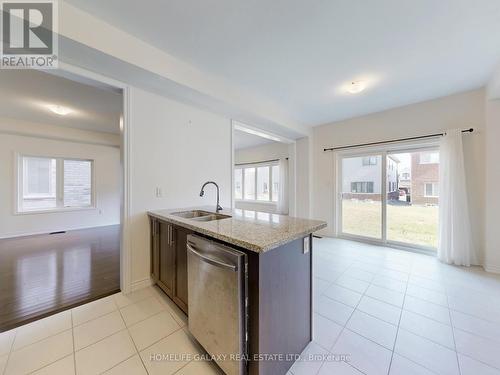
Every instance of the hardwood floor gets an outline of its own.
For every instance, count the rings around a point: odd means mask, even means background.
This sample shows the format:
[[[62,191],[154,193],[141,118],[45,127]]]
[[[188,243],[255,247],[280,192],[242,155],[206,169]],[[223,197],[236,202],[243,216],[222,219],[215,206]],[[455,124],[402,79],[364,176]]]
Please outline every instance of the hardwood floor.
[[[26,323],[116,292],[120,291],[120,225],[70,231],[59,234],[30,236],[0,240],[0,332],[13,328]]]

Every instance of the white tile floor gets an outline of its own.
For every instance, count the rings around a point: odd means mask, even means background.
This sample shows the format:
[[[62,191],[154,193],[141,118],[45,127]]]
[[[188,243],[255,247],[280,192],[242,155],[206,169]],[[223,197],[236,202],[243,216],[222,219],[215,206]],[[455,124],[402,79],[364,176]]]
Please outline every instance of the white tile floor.
[[[186,329],[186,317],[164,294],[154,287],[149,287],[125,296],[120,293],[52,316],[7,332],[0,333],[0,374],[6,375],[23,374],[69,375],[106,374],[126,375],[169,374],[220,374],[218,368],[211,363],[191,361],[192,357],[184,358],[174,361],[150,360],[151,354],[178,353],[196,355],[204,352],[189,335]]]
[[[434,257],[343,240],[323,238],[314,242],[315,306],[315,342],[307,349],[316,353],[327,352],[338,355],[348,355],[349,361],[339,363],[328,359],[321,364],[314,362],[297,363],[289,370],[293,375],[312,374],[355,374],[394,375],[423,374],[500,375],[500,275],[488,274],[478,267],[462,268],[441,264]]]
[[[394,375],[423,374],[500,375],[500,276],[488,274],[478,268],[467,269],[444,265],[428,256],[348,241],[327,238],[315,241],[315,339],[302,354],[321,355],[309,361],[299,361],[289,370],[292,375],[313,374],[390,374]],[[145,374],[218,374],[218,369],[214,365],[181,357],[174,361],[150,361],[150,354],[196,354],[204,352],[187,333],[185,316],[171,301],[155,288],[147,288],[128,295],[117,294],[0,334],[0,374],[45,374],[49,375],[92,374],[140,375]],[[327,354],[346,355],[346,361],[335,361]]]

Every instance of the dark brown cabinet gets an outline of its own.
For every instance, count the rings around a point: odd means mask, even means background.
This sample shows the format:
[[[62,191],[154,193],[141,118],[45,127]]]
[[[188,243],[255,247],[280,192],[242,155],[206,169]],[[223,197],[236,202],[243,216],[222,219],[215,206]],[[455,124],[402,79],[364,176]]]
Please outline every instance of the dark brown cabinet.
[[[159,230],[158,228],[159,224],[158,220],[150,217],[150,225],[151,229],[150,232],[151,254],[150,258],[151,260],[150,267],[151,271],[151,275],[155,283],[157,283],[159,279],[159,238],[158,234]]]
[[[172,225],[159,220],[159,284],[166,293],[172,298],[174,297],[175,279],[175,250],[174,231]]]
[[[193,232],[180,227],[175,227],[176,242],[175,249],[176,272],[175,273],[175,285],[174,300],[181,309],[187,313],[188,307],[188,285],[187,262],[187,235]]]
[[[153,280],[186,314],[188,309],[187,303],[188,299],[187,284],[187,250],[186,245],[187,239],[187,235],[193,232],[186,229],[179,227],[167,222],[152,218],[151,221],[151,273]]]

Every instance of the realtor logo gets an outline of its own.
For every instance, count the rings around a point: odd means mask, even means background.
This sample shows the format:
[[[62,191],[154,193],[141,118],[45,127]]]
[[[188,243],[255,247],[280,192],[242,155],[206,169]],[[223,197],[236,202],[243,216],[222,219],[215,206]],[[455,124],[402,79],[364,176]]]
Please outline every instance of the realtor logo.
[[[2,25],[2,34],[1,67],[5,69],[46,69],[57,68],[57,5],[56,1],[52,0],[25,2],[17,0],[1,1]]]

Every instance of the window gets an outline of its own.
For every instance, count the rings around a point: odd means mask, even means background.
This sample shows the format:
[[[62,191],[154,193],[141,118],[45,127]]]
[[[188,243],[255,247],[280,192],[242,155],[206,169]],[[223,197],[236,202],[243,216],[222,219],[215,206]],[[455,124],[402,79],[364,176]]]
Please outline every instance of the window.
[[[435,164],[439,163],[439,152],[437,151],[434,151],[430,152],[421,152],[420,155],[420,164]]]
[[[438,183],[425,183],[424,190],[424,196],[427,197],[438,197],[439,195],[439,190]]]
[[[63,198],[64,202],[64,207],[89,207],[92,203],[92,194],[91,190],[92,180],[92,162],[85,160],[63,160],[63,166],[64,176],[63,180],[64,190]]]
[[[269,163],[264,165],[265,164],[246,165],[242,167],[235,168],[234,185],[236,200],[244,200],[266,202],[277,202],[279,197],[279,166],[275,163]]]
[[[280,180],[279,171],[279,167],[278,165],[274,165],[273,167],[272,165],[272,201],[274,202],[278,202],[279,196],[279,178]]]
[[[264,201],[269,201],[270,193],[269,187],[270,173],[270,166],[264,167],[257,167],[257,200]]]
[[[365,166],[377,165],[377,157],[375,156],[369,156],[367,157],[363,157],[362,160],[362,165]]]
[[[242,191],[243,193],[242,177],[243,179],[242,169],[238,168],[239,169],[235,169],[234,175],[235,183],[235,199],[239,200],[242,199],[243,196]]]
[[[85,208],[93,206],[93,193],[92,189],[93,171],[93,161],[89,160],[68,159],[30,156],[19,156],[17,181],[18,185],[18,193],[17,212],[31,212],[69,208]]]
[[[391,181],[389,181],[388,184],[387,188],[388,192],[393,192],[397,190],[397,182]]]
[[[245,169],[244,170],[244,199],[247,200],[255,200],[255,192],[256,188],[255,183],[255,168],[247,168]]]
[[[372,182],[351,182],[351,192],[354,193],[373,193],[374,191],[374,183]]]

